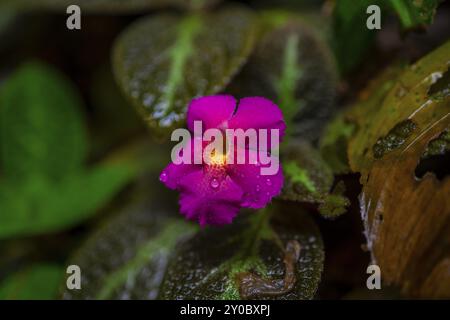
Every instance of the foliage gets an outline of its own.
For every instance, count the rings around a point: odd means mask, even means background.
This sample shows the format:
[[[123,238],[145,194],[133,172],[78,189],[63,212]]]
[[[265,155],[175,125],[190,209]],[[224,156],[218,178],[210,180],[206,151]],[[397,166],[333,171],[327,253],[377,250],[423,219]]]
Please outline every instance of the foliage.
[[[445,156],[446,150],[446,137],[450,124],[450,97],[448,93],[448,59],[450,51],[450,41],[440,47],[411,66],[387,70],[371,84],[365,97],[344,113],[344,118],[358,129],[348,140],[347,154],[350,166],[353,171],[361,173],[362,192],[360,196],[361,212],[364,222],[368,248],[371,250],[373,258],[383,270],[386,283],[393,283],[401,287],[404,293],[410,295],[432,297],[446,297],[449,293],[449,279],[444,270],[448,264],[448,226],[450,207],[449,199],[450,185],[448,179],[439,180],[440,176],[437,171],[440,167],[448,169],[448,160]],[[416,169],[421,166],[421,161],[432,156],[436,156],[433,170],[422,173],[421,177],[415,177]],[[434,258],[425,264],[421,264],[421,257],[426,255]]]
[[[369,15],[366,12],[369,5],[376,5],[380,7],[381,11],[381,17],[383,21],[388,14],[392,12],[399,18],[403,30],[406,31],[416,29],[424,28],[431,24],[437,7],[442,0],[362,0],[358,1],[348,0],[337,0],[335,6],[333,13],[333,28],[332,46],[334,50],[339,64],[339,68],[342,73],[349,72],[359,64],[373,45],[377,30],[370,30],[364,26]]]
[[[255,40],[256,26],[253,14],[246,9],[238,7],[230,7],[213,14],[195,13],[184,15],[162,15],[145,17],[133,24],[117,39],[113,53],[113,65],[118,83],[152,128],[172,129],[183,123],[187,105],[192,98],[217,93],[223,89],[243,64],[252,50]]]
[[[35,264],[13,274],[7,279],[0,283],[0,300],[49,300],[57,298],[57,289],[61,281],[64,271],[61,266],[52,264]]]
[[[332,287],[332,291],[355,287],[352,265],[364,270],[370,256],[360,251],[360,235],[363,230],[372,262],[381,266],[384,285],[394,285],[405,297],[449,298],[449,217],[450,103],[449,41],[412,64],[395,62],[378,74],[371,67],[379,65],[365,57],[378,54],[377,31],[366,29],[367,5],[380,5],[383,26],[394,15],[403,36],[415,31],[425,31],[432,23],[441,0],[401,0],[271,1],[169,0],[80,0],[4,1],[0,10],[0,34],[10,33],[14,20],[25,13],[38,19],[54,19],[45,12],[63,12],[69,4],[79,4],[83,12],[83,32],[70,34],[63,42],[54,41],[59,52],[45,39],[38,39],[41,49],[1,44],[0,57],[13,63],[0,71],[0,248],[8,248],[0,260],[0,299],[314,299],[320,287]],[[221,93],[241,97],[262,96],[275,102],[282,110],[288,132],[279,149],[284,178],[282,193],[263,210],[243,210],[231,225],[200,228],[181,218],[174,194],[164,189],[157,177],[170,157],[170,146],[165,144],[172,130],[186,125],[186,108],[193,98]],[[82,290],[66,290],[62,260],[82,267]],[[69,74],[74,84],[52,66],[34,61],[15,68],[15,62],[31,55],[43,57]],[[358,221],[355,234],[345,235],[355,217]],[[347,279],[339,278],[341,269],[348,269]],[[43,28],[55,36],[51,22]],[[82,66],[93,66],[99,67],[92,73]]]
[[[0,125],[1,167],[4,173],[0,186],[0,238],[5,238],[57,231],[74,226],[88,218],[128,182],[133,172],[130,168],[107,165],[99,165],[93,168],[86,168],[84,164],[87,150],[86,132],[80,111],[80,98],[70,83],[58,72],[37,62],[33,62],[23,66],[12,76],[2,88],[0,96]]]
[[[274,257],[283,257],[284,247],[288,241],[293,240],[300,242],[300,262],[297,266],[295,288],[292,292],[274,293],[272,297],[284,299],[311,299],[316,292],[323,266],[323,251],[321,237],[314,223],[305,212],[297,213],[291,205],[278,205],[268,211],[244,214],[236,223],[223,228],[207,227],[198,232],[194,225],[177,219],[176,206],[169,203],[163,205],[155,203],[154,199],[161,196],[161,187],[150,186],[144,182],[142,189],[136,193],[142,195],[154,194],[152,197],[140,196],[92,237],[86,243],[73,258],[71,262],[88,271],[82,274],[82,291],[65,290],[64,299],[96,298],[103,299],[154,299],[158,297],[164,299],[194,298],[199,299],[237,299],[241,297],[239,293],[239,284],[235,278],[242,272],[254,272],[263,277],[271,276],[277,279],[283,276],[285,267],[280,259]],[[288,219],[279,216],[281,212],[288,213]],[[282,219],[278,223],[270,221]]]

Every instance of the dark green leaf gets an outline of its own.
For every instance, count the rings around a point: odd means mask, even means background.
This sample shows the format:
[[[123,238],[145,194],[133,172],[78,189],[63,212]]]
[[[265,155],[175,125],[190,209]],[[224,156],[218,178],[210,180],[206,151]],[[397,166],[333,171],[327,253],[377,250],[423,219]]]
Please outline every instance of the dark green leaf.
[[[333,33],[331,41],[338,64],[341,73],[346,73],[354,68],[361,62],[365,55],[373,44],[377,30],[371,30],[366,27],[366,21],[369,16],[366,12],[368,6],[373,4],[380,5],[380,1],[366,0],[336,0],[333,15],[333,22],[332,29]],[[381,12],[382,18],[384,12]]]
[[[333,35],[331,40],[341,73],[346,73],[350,71],[359,64],[373,45],[377,30],[371,30],[366,27],[366,22],[369,16],[366,12],[369,5],[378,5],[381,10],[381,18],[382,20],[391,12],[395,13],[398,17],[404,30],[417,29],[424,28],[432,23],[437,7],[442,0],[391,0],[387,1],[379,0],[336,0],[335,7],[333,13]]]
[[[10,77],[2,87],[0,93],[0,129],[1,164],[6,176],[12,179],[25,178],[35,175],[45,176],[55,180],[72,173],[81,167],[86,153],[86,134],[80,111],[81,101],[75,90],[62,74],[51,68],[35,62],[26,64]]]
[[[330,191],[333,181],[333,175],[330,169],[317,151],[307,143],[299,140],[300,141],[292,142],[283,150],[283,167],[285,175],[285,181],[282,196],[282,198],[289,200],[311,202],[315,202],[319,201]]]
[[[82,270],[82,289],[75,291],[64,291],[63,299],[155,299],[159,291],[159,285],[162,280],[169,256],[177,241],[181,238],[189,235],[195,231],[196,227],[192,224],[185,222],[177,216],[176,201],[169,201],[165,205],[160,201],[161,197],[159,189],[152,187],[147,187],[140,191],[135,191],[137,198],[127,205],[110,221],[91,237],[72,259],[71,263],[79,265]]]
[[[184,120],[186,108],[191,99],[198,96],[214,94],[222,90],[246,60],[252,49],[255,36],[256,21],[249,10],[233,6],[211,14],[201,13],[184,16],[163,14],[144,18],[131,25],[119,38],[114,46],[113,59],[115,75],[124,93],[128,96],[150,126],[170,128],[181,124]]]
[[[347,157],[347,141],[351,136],[355,129],[355,125],[353,123],[347,122],[342,115],[338,115],[333,121],[328,124],[320,141],[320,151],[323,158],[327,163],[335,174],[341,174],[348,173],[350,170]]]
[[[202,230],[191,239],[178,245],[168,267],[161,289],[160,299],[254,299],[310,299],[314,297],[322,272],[324,255],[321,237],[315,224],[305,212],[301,212],[297,206],[279,204],[277,208],[254,213],[244,213],[231,224],[220,228],[207,228]],[[290,251],[292,244],[301,250],[293,256]],[[276,219],[284,220],[271,220],[271,215]]]
[[[399,18],[404,29],[408,29],[424,27],[432,23],[437,7],[442,0],[391,0],[389,4]]]
[[[333,179],[333,172],[321,156],[319,152],[308,143],[301,140],[292,141],[284,148],[282,156],[283,158],[283,168],[285,180],[281,196],[282,199],[302,202],[315,203],[319,204],[320,213],[327,217],[334,217],[346,211],[345,208],[349,205],[349,201],[342,195],[344,190],[341,185],[332,192]]]
[[[37,264],[13,274],[0,283],[0,300],[48,300],[56,298],[59,285],[64,275],[64,269],[58,265],[48,264]]]
[[[264,21],[273,26],[271,31],[265,33],[248,62],[235,80],[231,84],[227,90],[239,97],[252,96],[264,96],[277,102],[282,110],[287,126],[288,134],[298,136],[312,140],[317,139],[324,123],[333,112],[336,82],[336,73],[333,58],[325,43],[317,33],[305,23],[294,18],[290,15],[269,11],[264,14]]]

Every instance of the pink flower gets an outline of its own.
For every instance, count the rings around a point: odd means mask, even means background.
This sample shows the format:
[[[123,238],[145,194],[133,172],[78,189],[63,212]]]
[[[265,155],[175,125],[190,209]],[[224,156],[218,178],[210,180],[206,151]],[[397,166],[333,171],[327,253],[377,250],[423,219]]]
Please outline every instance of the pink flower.
[[[280,193],[283,183],[283,174],[280,166],[274,175],[261,175],[261,167],[270,166],[260,162],[252,164],[247,162],[245,164],[227,163],[226,156],[220,155],[218,157],[213,155],[216,159],[209,164],[178,164],[170,163],[160,175],[160,179],[168,188],[180,191],[180,212],[189,219],[199,221],[200,225],[212,224],[213,225],[230,224],[241,208],[250,208],[257,209],[265,207],[273,197]],[[238,105],[234,97],[227,95],[216,95],[195,99],[190,103],[187,113],[187,126],[190,131],[194,132],[194,121],[202,121],[203,131],[214,127],[221,130],[230,129],[278,129],[280,138],[284,135],[286,126],[284,122],[281,110],[273,102],[261,97],[250,97],[241,99]],[[253,150],[246,148],[246,154],[266,152],[261,150]],[[198,136],[189,141],[193,145]]]

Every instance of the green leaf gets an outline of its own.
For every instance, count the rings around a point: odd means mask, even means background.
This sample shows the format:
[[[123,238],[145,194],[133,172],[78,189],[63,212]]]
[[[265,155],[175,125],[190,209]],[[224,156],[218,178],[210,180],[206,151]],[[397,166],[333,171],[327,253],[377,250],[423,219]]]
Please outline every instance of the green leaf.
[[[0,283],[0,300],[45,300],[56,299],[59,286],[64,274],[64,269],[60,266],[52,264],[45,264],[36,264],[19,271],[13,274]]]
[[[336,0],[333,14],[333,24],[332,26],[333,34],[331,42],[341,73],[346,74],[360,64],[374,43],[375,37],[378,30],[369,30],[366,26],[366,22],[369,15],[366,11],[369,5],[378,5],[381,10],[381,18],[383,19],[391,12],[395,13],[398,17],[401,23],[403,30],[420,29],[426,27],[432,23],[437,7],[442,0],[361,0],[357,1],[351,0]]]
[[[390,0],[389,4],[399,18],[404,29],[421,28],[425,27],[431,24],[435,15],[437,7],[443,0]]]
[[[243,213],[230,225],[218,228],[210,227],[203,229],[192,238],[179,244],[173,255],[164,278],[159,297],[164,299],[310,299],[314,297],[321,275],[324,257],[322,240],[317,228],[309,216],[296,206],[279,204],[276,208],[250,213]],[[295,253],[291,251],[294,246],[300,250]]]
[[[282,156],[285,180],[281,196],[282,199],[286,200],[319,204],[319,212],[326,217],[334,217],[345,212],[349,202],[343,195],[344,190],[343,185],[340,185],[332,191],[333,181],[334,179],[332,170],[324,160],[318,151],[305,141],[300,140],[292,141],[284,148]]]
[[[146,17],[134,23],[116,41],[113,53],[113,64],[116,78],[123,91],[131,100],[148,124],[153,127],[169,129],[181,125],[184,119],[187,106],[191,99],[198,96],[210,95],[220,92],[240,68],[252,50],[256,31],[256,21],[250,11],[239,7],[227,7],[216,13],[199,13],[186,16],[163,14]]]
[[[67,7],[71,5],[77,5],[81,7],[82,12],[108,14],[134,14],[153,9],[168,8],[192,9],[193,10],[211,7],[220,2],[220,0],[42,0],[37,2],[30,0],[6,0],[7,4],[13,7],[30,10],[49,10],[54,11],[58,10],[64,12]]]
[[[225,277],[220,277],[215,267],[221,265],[225,275],[237,274],[237,270],[252,271],[253,262],[271,273],[265,275],[277,281],[284,278],[285,268],[282,260],[285,255],[285,245],[289,242],[300,243],[300,254],[290,265],[294,271],[293,279],[289,279],[290,289],[283,294],[275,292],[274,297],[284,299],[309,299],[313,297],[317,289],[323,266],[323,245],[319,231],[307,213],[300,211],[298,207],[292,204],[278,204],[273,212],[244,214],[234,224],[218,228],[205,228],[195,235],[198,228],[193,224],[182,221],[179,217],[177,205],[170,193],[162,187],[155,188],[154,177],[145,178],[145,185],[133,190],[134,197],[91,237],[86,242],[70,260],[70,263],[80,265],[82,272],[82,290],[66,290],[63,294],[63,299],[147,299],[183,297],[193,297],[236,298],[237,285]],[[198,290],[187,293],[186,289],[203,286],[203,293]],[[181,273],[174,278],[175,269]],[[211,273],[210,277],[204,278],[205,273]],[[168,199],[164,203],[160,199]]]
[[[138,196],[117,213],[115,217],[97,231],[71,259],[71,263],[79,265],[83,271],[82,276],[82,290],[66,290],[63,295],[63,299],[155,299],[159,291],[159,286],[162,280],[167,263],[172,250],[179,239],[190,235],[196,230],[196,226],[180,219],[177,215],[176,201],[166,195],[162,196],[160,191],[152,186],[153,181],[141,191],[133,191]],[[159,199],[166,198],[172,199],[164,203]]]
[[[103,206],[135,176],[134,172],[132,168],[120,165],[101,165],[87,170],[72,177],[68,177],[59,187],[59,196],[48,204],[48,210],[55,213],[50,222],[50,220],[40,228],[40,233],[44,228],[47,230],[59,230],[76,225],[93,215],[97,210]],[[56,218],[58,211],[65,213],[64,217]]]
[[[335,119],[328,124],[320,141],[320,152],[323,158],[331,168],[334,174],[344,174],[349,172],[350,170],[347,157],[347,142],[355,130],[355,126],[353,123],[347,122],[342,115],[338,115]]]
[[[21,183],[9,180],[0,184],[0,239],[11,237],[25,236],[58,231],[77,225],[94,214],[96,210],[109,201],[130,179],[134,175],[132,170],[125,166],[114,166],[103,166],[71,176],[66,177],[58,183],[53,183],[43,178],[31,179]]]
[[[331,42],[338,64],[341,73],[347,73],[359,64],[373,44],[377,30],[369,30],[366,26],[366,22],[368,15],[366,12],[368,6],[373,4],[377,5],[381,5],[379,0],[360,0],[356,1],[352,0],[336,0],[333,12],[332,34]],[[383,18],[383,11],[381,15]]]
[[[315,140],[319,137],[322,127],[333,111],[336,92],[336,71],[332,55],[321,35],[299,18],[282,12],[274,11],[268,11],[263,14],[263,19],[267,25],[267,31],[259,42],[250,59],[236,78],[226,90],[239,97],[254,96],[264,96],[276,102],[282,110],[287,126],[288,135],[300,136],[305,139]]]
[[[36,175],[41,175],[56,180],[74,172],[80,168],[85,157],[87,145],[85,129],[80,112],[81,106],[81,101],[76,91],[63,75],[51,68],[35,62],[24,65],[5,82],[0,91],[0,130],[1,164],[6,176],[12,179],[21,179]]]
[[[112,164],[112,158],[108,163],[87,169],[83,167],[86,150],[86,134],[79,111],[80,101],[75,91],[63,76],[51,68],[38,63],[29,63],[22,67],[7,80],[0,94],[0,135],[2,168],[6,174],[0,183],[0,239],[59,231],[76,225],[93,215],[99,208],[103,206],[132,178],[146,168],[155,166],[154,161],[149,161],[148,150],[144,155],[140,146],[131,148],[131,155],[121,155],[121,164]],[[149,165],[143,164],[145,160]]]

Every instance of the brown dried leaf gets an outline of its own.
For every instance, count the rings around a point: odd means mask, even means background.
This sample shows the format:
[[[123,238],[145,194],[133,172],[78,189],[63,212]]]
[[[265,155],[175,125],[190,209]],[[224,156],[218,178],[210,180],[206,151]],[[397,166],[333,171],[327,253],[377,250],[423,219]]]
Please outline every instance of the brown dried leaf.
[[[360,198],[362,215],[364,221],[366,238],[374,262],[380,266],[383,282],[400,286],[405,294],[419,297],[436,298],[450,297],[450,274],[449,270],[450,248],[450,176],[439,180],[433,172],[428,172],[420,179],[415,176],[415,170],[430,142],[434,140],[450,127],[450,96],[447,89],[448,84],[442,86],[439,94],[430,94],[430,88],[441,79],[447,79],[448,68],[450,61],[450,42],[448,42],[407,69],[393,82],[391,78],[396,72],[385,73],[378,83],[379,87],[368,95],[367,99],[357,105],[347,114],[347,118],[354,121],[358,128],[354,136],[349,140],[348,157],[352,170],[361,173],[361,181],[363,188]]]

